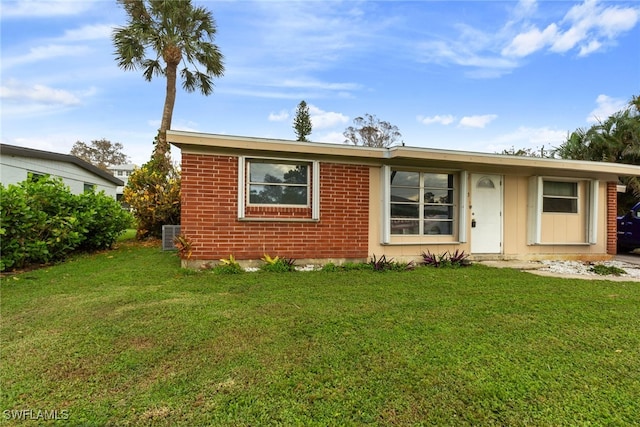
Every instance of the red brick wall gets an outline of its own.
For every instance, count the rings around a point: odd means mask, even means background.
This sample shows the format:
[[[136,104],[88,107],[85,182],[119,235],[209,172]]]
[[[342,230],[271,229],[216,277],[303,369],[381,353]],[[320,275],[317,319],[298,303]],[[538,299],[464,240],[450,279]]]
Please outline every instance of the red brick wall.
[[[617,182],[608,182],[607,185],[607,254],[615,255],[617,252]]]
[[[265,254],[296,258],[366,258],[368,254],[369,180],[369,170],[367,166],[320,163],[320,220],[316,222],[311,221],[311,209],[307,207],[299,208],[266,208],[246,207],[245,214],[247,218],[263,217],[267,213],[281,221],[238,221],[238,157],[229,156],[182,154],[182,199],[181,232],[193,242],[191,260],[216,260],[234,255],[238,260],[259,259]],[[303,222],[285,221],[289,218],[310,219]]]

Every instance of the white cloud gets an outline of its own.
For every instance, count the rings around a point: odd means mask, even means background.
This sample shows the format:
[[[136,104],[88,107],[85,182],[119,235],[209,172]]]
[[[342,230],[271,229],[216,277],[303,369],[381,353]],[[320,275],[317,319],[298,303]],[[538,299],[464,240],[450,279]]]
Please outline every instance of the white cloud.
[[[517,62],[509,58],[505,58],[488,51],[483,47],[476,46],[471,48],[465,39],[455,41],[428,41],[419,44],[418,60],[422,62],[430,62],[444,65],[451,64],[477,69],[467,75],[471,77],[482,78],[489,78],[498,77],[508,73],[513,69],[517,67]]]
[[[577,48],[579,56],[585,56],[597,51],[614,42],[614,39],[623,33],[632,29],[640,20],[640,10],[636,7],[621,7],[601,4],[598,0],[584,0],[583,2],[572,7],[559,22],[548,24],[542,32],[536,26],[519,32],[511,40],[502,50],[503,55],[513,57],[523,57],[547,48],[552,52],[564,53]]]
[[[425,125],[429,125],[434,123],[438,123],[444,125],[448,125],[454,122],[455,117],[451,115],[438,115],[427,117],[421,116],[417,116],[417,120]]]
[[[92,140],[97,139],[99,135],[113,142],[122,142],[124,146],[124,153],[128,156],[134,164],[141,165],[148,161],[153,149],[151,142],[155,135],[150,133],[142,135],[129,132],[114,134],[110,134],[108,130],[96,134],[95,129],[84,129],[70,128],[64,132],[53,132],[48,129],[42,132],[38,132],[28,137],[16,137],[12,138],[0,137],[0,143],[7,144],[65,154],[70,152],[73,146],[76,141],[90,142]],[[174,160],[179,159],[180,151],[172,147],[172,156]]]
[[[632,29],[638,22],[640,18],[640,10],[631,8],[626,8],[622,9],[617,7],[609,7],[602,12],[596,21],[596,25],[605,36],[610,37],[614,37],[623,32]]]
[[[583,45],[580,49],[579,54],[579,56],[586,56],[589,54],[598,50],[602,47],[602,43],[596,40],[591,40],[587,45]]]
[[[517,35],[508,46],[502,50],[502,54],[506,56],[524,57],[541,49],[548,45],[552,39],[557,35],[557,28],[556,24],[551,24],[542,31],[535,27],[528,31]]]
[[[76,15],[81,13],[90,8],[93,2],[85,1],[51,0],[22,0],[18,1],[2,1],[2,18],[25,17],[31,18],[38,17],[47,17],[71,15]]]
[[[83,56],[89,54],[89,48],[85,46],[73,45],[49,44],[51,45],[39,46],[31,48],[28,53],[20,56],[10,57],[4,57],[2,63],[3,68],[5,68],[21,64],[31,63],[51,59],[72,56]]]
[[[4,100],[19,101],[17,102],[28,101],[35,102],[39,104],[52,104],[66,106],[80,105],[81,101],[77,96],[70,92],[65,90],[52,88],[39,84],[29,85],[23,84],[15,80],[11,80],[5,85],[0,86],[0,98]]]
[[[199,132],[198,124],[195,122],[188,120],[173,120],[172,123],[171,129],[176,130],[191,132]]]
[[[351,83],[341,83],[325,82],[309,79],[287,79],[282,82],[277,84],[275,86],[290,88],[317,89],[335,91],[349,91],[361,89],[361,84]]]
[[[536,153],[540,154],[543,149],[547,155],[555,148],[559,147],[566,139],[568,134],[567,130],[554,129],[547,127],[536,128],[521,126],[510,132],[493,137],[489,140],[480,145],[479,150],[485,152],[500,153],[504,150],[512,150],[528,149]]]
[[[256,27],[259,33],[252,39],[260,41],[262,54],[267,53],[270,63],[277,63],[283,60],[288,64],[302,70],[309,70],[323,68],[333,64],[369,43],[379,31],[389,27],[393,24],[393,18],[380,19],[380,15],[372,15],[362,12],[360,4],[353,2],[290,2],[258,2],[254,4],[260,16],[261,25]],[[296,58],[293,64],[290,58]]]
[[[558,146],[567,139],[567,130],[552,129],[548,127],[536,128],[521,126],[512,132],[498,136],[492,140],[493,144],[488,147],[495,151],[500,151],[513,147],[517,149],[522,148],[542,148],[543,146],[547,149]]]
[[[331,128],[335,126],[347,123],[350,117],[344,115],[341,113],[324,111],[319,108],[315,106],[310,104],[309,109],[312,124],[312,128],[315,132],[315,130]]]
[[[461,127],[484,128],[488,124],[497,118],[498,116],[494,114],[486,114],[488,115],[483,115],[465,116],[460,120],[459,125]]]
[[[552,52],[563,53],[571,49],[576,46],[579,42],[586,38],[586,28],[583,26],[575,26],[570,28],[564,32],[559,32],[557,36],[553,40],[551,44],[550,49]]]
[[[318,138],[317,140],[322,142],[339,144],[344,143],[345,139],[345,138],[342,132],[330,132],[328,133],[323,135],[319,137]],[[316,138],[314,138],[315,142]]]
[[[68,153],[72,147],[72,143],[69,143],[70,139],[66,138],[61,138],[49,135],[45,136],[28,138],[22,138],[2,139],[1,143],[23,147],[31,148],[35,149],[60,153]]]
[[[105,39],[110,39],[112,33],[115,25],[107,25],[101,24],[99,25],[86,25],[76,29],[66,30],[63,36],[58,40],[65,41],[81,41]]]
[[[288,120],[290,116],[288,112],[286,110],[282,110],[278,113],[275,113],[271,112],[268,117],[268,121],[280,122]]]
[[[622,110],[627,106],[627,102],[625,100],[613,98],[603,94],[602,94],[597,97],[596,101],[597,107],[589,113],[586,119],[587,122],[593,124],[606,120],[610,116],[615,113]]]
[[[530,15],[537,10],[537,0],[520,0],[517,5],[514,12],[517,18],[521,19]]]

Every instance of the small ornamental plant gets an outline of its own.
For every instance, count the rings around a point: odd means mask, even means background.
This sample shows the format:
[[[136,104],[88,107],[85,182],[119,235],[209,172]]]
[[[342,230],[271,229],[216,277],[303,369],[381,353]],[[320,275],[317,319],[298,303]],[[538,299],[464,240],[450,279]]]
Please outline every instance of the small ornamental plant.
[[[260,271],[271,272],[292,272],[296,271],[295,259],[291,258],[282,258],[278,256],[274,257],[269,256],[268,254],[264,254],[264,255],[261,259],[263,263],[260,267]]]
[[[239,274],[244,272],[244,270],[237,261],[231,253],[228,259],[219,259],[220,263],[212,269],[216,274]]]
[[[470,266],[471,262],[468,260],[469,254],[467,254],[463,251],[457,250],[453,253],[447,251],[441,254],[433,254],[428,251],[422,253],[423,260],[421,265],[439,268],[446,267],[450,267],[454,268]]]
[[[374,271],[383,272],[381,271],[391,270],[393,262],[393,258],[387,259],[385,255],[383,255],[377,259],[375,254],[373,254],[369,263]]]
[[[377,259],[374,253],[369,263],[369,265],[373,270],[378,272],[391,271],[405,271],[412,270],[416,267],[413,261],[405,262],[396,261],[392,258],[387,258],[383,255]]]
[[[588,270],[599,275],[610,275],[619,276],[626,273],[626,271],[622,269],[615,266],[609,266],[602,264],[598,264],[593,266]]]
[[[449,261],[452,266],[457,267],[461,267],[470,266],[471,262],[468,260],[469,254],[467,254],[463,251],[457,250],[453,253],[449,253]]]
[[[177,255],[182,259],[190,259],[192,254],[192,242],[187,236],[183,235],[178,235],[173,238],[174,244],[178,251]]]

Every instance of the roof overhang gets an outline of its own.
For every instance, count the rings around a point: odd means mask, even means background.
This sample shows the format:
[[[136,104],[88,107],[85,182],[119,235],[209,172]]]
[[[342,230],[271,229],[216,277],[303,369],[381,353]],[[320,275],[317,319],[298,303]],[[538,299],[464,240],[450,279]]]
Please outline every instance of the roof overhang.
[[[527,157],[403,146],[398,146],[387,148],[376,148],[327,143],[305,142],[236,136],[210,134],[171,130],[166,132],[168,141],[178,147],[184,153],[219,154],[276,157],[288,157],[320,159],[362,164],[382,164],[409,167],[425,167],[466,170],[489,173],[520,175],[536,175],[578,177],[587,177],[595,179],[614,180],[619,176],[640,176],[640,167],[626,164]]]
[[[40,150],[4,144],[0,144],[0,153],[4,155],[31,158],[36,158],[46,160],[57,161],[74,164],[81,168],[110,182],[117,186],[123,186],[124,182],[111,174],[75,156],[71,155]]]

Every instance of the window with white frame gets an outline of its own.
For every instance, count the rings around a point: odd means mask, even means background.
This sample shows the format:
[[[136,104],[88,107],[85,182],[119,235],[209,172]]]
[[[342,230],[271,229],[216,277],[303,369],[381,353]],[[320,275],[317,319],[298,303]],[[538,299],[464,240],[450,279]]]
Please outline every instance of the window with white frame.
[[[392,170],[390,174],[390,235],[454,235],[454,174],[410,171]]]
[[[557,181],[545,180],[543,182],[543,213],[578,213],[578,182]]]
[[[250,221],[295,220],[306,221],[320,221],[320,162],[297,159],[251,158],[240,156],[238,160],[238,219]],[[297,208],[310,209],[310,217],[302,217],[287,218],[290,208]],[[283,217],[277,208],[287,208],[287,213]],[[264,212],[272,212],[273,216],[265,215]],[[258,211],[263,213],[256,216]]]
[[[252,159],[247,161],[247,172],[248,176],[247,183],[248,205],[277,205],[308,206],[310,193],[310,164],[306,162],[292,162]]]
[[[527,224],[528,222],[528,244],[532,245],[547,244],[561,244],[565,242],[558,240],[543,240],[543,227],[545,227],[545,220],[553,220],[562,217],[561,213],[578,214],[584,218],[585,226],[584,241],[580,244],[596,244],[598,233],[598,196],[600,184],[598,180],[582,179],[571,179],[535,176],[529,177]]]

